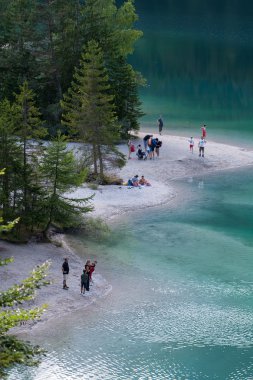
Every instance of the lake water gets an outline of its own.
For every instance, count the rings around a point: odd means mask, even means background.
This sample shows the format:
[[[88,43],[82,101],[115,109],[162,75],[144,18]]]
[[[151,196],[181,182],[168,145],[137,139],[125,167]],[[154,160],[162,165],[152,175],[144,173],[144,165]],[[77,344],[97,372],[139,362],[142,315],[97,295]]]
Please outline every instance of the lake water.
[[[253,172],[250,168],[234,172],[230,171],[199,178],[181,180],[175,183],[181,194],[170,207],[153,209],[131,216],[115,225],[110,236],[100,243],[87,241],[81,237],[71,237],[72,243],[85,258],[93,252],[97,252],[98,268],[113,286],[111,294],[106,299],[99,299],[89,308],[53,322],[49,329],[42,329],[35,340],[48,349],[48,355],[37,369],[18,368],[12,371],[9,380],[76,379],[126,380],[130,379],[189,380],[248,380],[253,379],[253,278],[252,274],[253,260]]]
[[[138,42],[135,53],[131,60],[137,69],[143,73],[147,80],[148,86],[142,90],[143,107],[146,114],[142,122],[149,126],[154,126],[160,113],[163,115],[166,129],[173,132],[183,128],[186,135],[199,131],[199,125],[203,123],[207,124],[214,137],[218,135],[224,137],[228,135],[235,138],[242,136],[252,139],[253,129],[253,48],[253,2],[249,0],[240,1],[236,0],[157,0],[141,1],[136,0],[136,6],[140,19],[138,25],[144,32],[144,38]]]
[[[34,340],[49,351],[38,368],[17,368],[10,372],[9,380],[74,380],[78,379],[113,380],[253,380],[253,374],[253,195],[253,169],[244,170],[232,171],[175,182],[181,194],[170,207],[153,209],[127,218],[113,226],[112,236],[98,244],[76,236],[71,238],[73,244],[84,258],[96,252],[98,259],[98,270],[112,284],[113,290],[107,298],[101,299],[86,309],[52,322],[49,328],[41,328]],[[163,115],[167,132],[198,136],[200,123],[208,124],[208,138],[220,141],[242,141],[251,144],[253,133],[253,2],[234,0],[150,0],[135,2],[140,16],[139,27],[144,30],[144,37],[138,44],[132,61],[148,80],[148,86],[141,91],[146,115],[143,119],[144,128],[154,126],[159,113]]]

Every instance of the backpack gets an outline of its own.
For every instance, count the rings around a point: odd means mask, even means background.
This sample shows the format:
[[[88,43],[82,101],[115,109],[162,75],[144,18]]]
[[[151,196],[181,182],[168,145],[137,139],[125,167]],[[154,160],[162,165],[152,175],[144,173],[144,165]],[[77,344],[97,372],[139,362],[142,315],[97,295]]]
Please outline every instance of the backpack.
[[[132,144],[131,143],[130,150],[131,152],[135,152],[135,146]]]

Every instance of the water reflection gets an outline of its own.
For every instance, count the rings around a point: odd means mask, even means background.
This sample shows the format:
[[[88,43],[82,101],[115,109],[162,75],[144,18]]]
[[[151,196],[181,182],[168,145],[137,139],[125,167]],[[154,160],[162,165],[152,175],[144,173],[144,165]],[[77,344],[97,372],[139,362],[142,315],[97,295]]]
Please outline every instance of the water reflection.
[[[170,0],[156,2],[152,0],[148,2],[137,2],[137,9],[141,17],[140,26],[144,31],[144,38],[140,41],[133,58],[135,64],[146,77],[150,86],[143,90],[142,94],[145,108],[148,112],[146,120],[155,119],[157,113],[161,112],[169,117],[170,122],[180,122],[211,121],[220,128],[238,128],[238,123],[246,129],[252,130],[251,122],[253,114],[253,20],[251,16],[253,9],[253,3],[245,0],[243,8],[239,1],[225,0],[221,1],[215,0],[211,2],[207,0]]]

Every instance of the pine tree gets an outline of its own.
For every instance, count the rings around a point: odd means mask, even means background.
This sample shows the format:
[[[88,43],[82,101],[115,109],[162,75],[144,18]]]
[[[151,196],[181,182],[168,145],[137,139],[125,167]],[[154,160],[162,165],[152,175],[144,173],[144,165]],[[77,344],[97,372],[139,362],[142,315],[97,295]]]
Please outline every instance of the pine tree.
[[[141,109],[141,102],[138,93],[139,86],[142,86],[146,83],[139,73],[135,72],[132,66],[126,62],[127,56],[133,53],[136,41],[142,36],[142,32],[134,28],[134,24],[138,19],[134,5],[134,1],[130,0],[124,2],[121,6],[117,8],[114,0],[86,0],[83,11],[84,19],[83,34],[88,41],[92,39],[96,40],[101,48],[104,54],[105,65],[108,71],[109,78],[109,82],[111,86],[110,92],[114,96],[115,110],[119,123],[122,127],[120,132],[122,137],[126,137],[128,131],[132,129],[136,131],[139,130],[139,118],[144,115]]]
[[[87,174],[87,170],[83,170],[79,173],[77,169],[77,164],[72,151],[68,151],[66,146],[65,137],[59,134],[52,142],[45,151],[42,161],[41,167],[42,179],[44,179],[46,192],[46,196],[43,202],[43,210],[41,210],[45,216],[44,232],[46,233],[51,224],[56,224],[57,226],[66,227],[72,226],[77,223],[79,217],[79,225],[82,214],[92,210],[92,206],[87,205],[92,197],[80,199],[71,199],[63,194],[67,192],[83,183]]]
[[[124,58],[120,58],[111,62],[109,66],[110,69],[109,74],[110,79],[111,91],[115,96],[115,105],[116,111],[121,127],[120,133],[123,138],[127,138],[129,133],[131,130],[135,131],[139,131],[139,118],[145,115],[144,114],[141,109],[141,102],[139,98],[138,89],[140,85],[145,86],[145,81],[140,73],[135,72],[130,64],[126,63]]]
[[[33,358],[34,356],[41,353],[41,350],[37,347],[32,347],[30,344],[20,341],[16,338],[8,333],[10,329],[18,325],[22,322],[32,320],[39,318],[45,309],[46,305],[38,308],[28,309],[19,306],[24,302],[34,298],[36,290],[42,286],[49,284],[46,278],[50,263],[46,262],[32,271],[31,276],[22,281],[22,283],[15,285],[4,291],[0,291],[0,378],[4,378],[5,374],[4,370],[14,364],[20,363],[30,365],[38,363]],[[3,220],[0,216],[0,237],[3,232],[7,233],[19,222],[19,218],[7,224],[2,224]],[[4,260],[0,260],[0,266],[6,265],[14,260],[10,258]],[[0,170],[0,176],[5,176],[5,170]]]
[[[22,144],[23,154],[22,172],[23,186],[22,188],[23,192],[22,205],[21,203],[22,210],[20,210],[22,221],[25,224],[29,225],[30,199],[32,196],[32,187],[33,183],[32,181],[33,173],[35,169],[32,164],[33,156],[38,154],[39,143],[33,141],[46,136],[46,131],[41,120],[41,116],[39,111],[35,104],[35,94],[28,86],[26,80],[20,88],[20,93],[16,95],[15,110],[16,108],[16,125],[15,132],[17,136],[19,136]]]
[[[5,175],[0,177],[0,201],[2,217],[6,221],[13,219],[18,215],[16,212],[16,207],[20,194],[20,186],[22,182],[22,178],[21,174],[22,170],[22,151],[21,147],[18,143],[14,133],[15,129],[15,107],[5,98],[0,104],[0,167],[5,168]]]
[[[84,49],[80,63],[80,67],[75,70],[74,79],[71,87],[61,103],[63,110],[63,124],[72,129],[86,143],[91,143],[95,176],[98,175],[103,179],[106,161],[112,161],[113,155],[120,166],[124,161],[123,157],[114,146],[119,137],[119,128],[115,114],[115,108],[113,103],[114,97],[109,94],[110,87],[108,75],[104,65],[104,57],[101,49],[96,41],[90,41]]]

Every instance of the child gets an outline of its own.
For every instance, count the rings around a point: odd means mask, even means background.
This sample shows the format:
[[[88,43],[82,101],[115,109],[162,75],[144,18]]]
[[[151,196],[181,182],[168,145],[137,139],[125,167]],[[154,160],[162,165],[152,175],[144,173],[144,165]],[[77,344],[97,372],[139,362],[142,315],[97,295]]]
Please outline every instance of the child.
[[[189,143],[190,152],[193,153],[194,143],[193,137],[192,138],[191,136],[189,141],[188,139]]]
[[[206,142],[202,136],[201,138],[198,145],[199,147],[199,157],[202,157],[200,156],[204,157],[204,153],[205,147]]]

